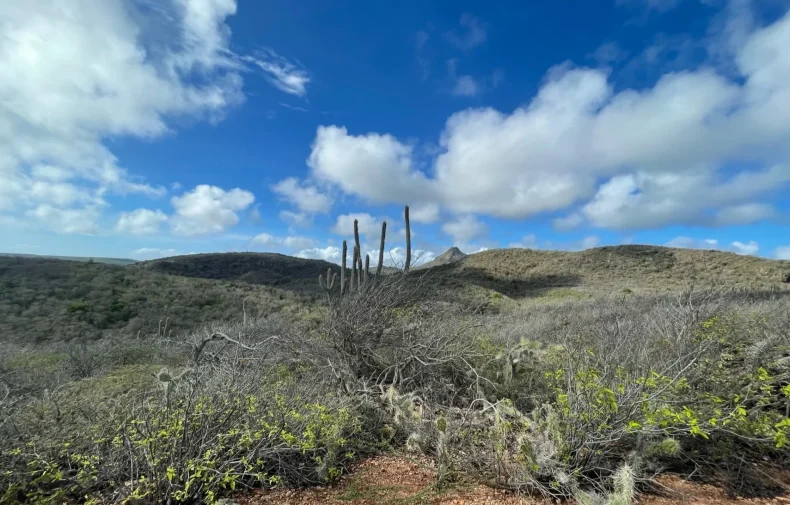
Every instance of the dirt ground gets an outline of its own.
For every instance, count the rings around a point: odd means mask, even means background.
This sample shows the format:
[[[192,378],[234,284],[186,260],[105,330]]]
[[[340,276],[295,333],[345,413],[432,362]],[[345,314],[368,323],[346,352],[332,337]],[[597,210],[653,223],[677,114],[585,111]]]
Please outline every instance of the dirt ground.
[[[529,497],[522,497],[483,486],[468,486],[438,493],[433,487],[435,475],[430,461],[422,459],[408,459],[400,457],[376,457],[361,464],[354,473],[346,477],[337,485],[304,490],[289,490],[261,491],[233,498],[240,505],[448,505],[547,505],[560,503],[554,500]],[[659,484],[666,489],[661,496],[640,496],[635,503],[644,505],[790,505],[790,482],[787,496],[768,498],[728,498],[724,492],[716,487],[687,482],[676,476],[669,475],[659,478]]]

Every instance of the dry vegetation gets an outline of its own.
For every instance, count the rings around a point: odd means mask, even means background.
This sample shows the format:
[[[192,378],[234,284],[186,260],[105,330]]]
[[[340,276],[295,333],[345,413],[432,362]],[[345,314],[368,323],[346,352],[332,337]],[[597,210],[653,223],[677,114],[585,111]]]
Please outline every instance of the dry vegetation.
[[[718,285],[751,289],[790,290],[790,284],[783,282],[784,276],[790,273],[790,261],[778,261],[724,252],[633,245],[594,248],[579,252],[569,252],[521,249],[506,249],[490,250],[470,255],[456,262],[432,268],[436,277],[449,286],[460,288],[472,286],[494,291],[511,298],[523,298],[539,295],[552,288],[571,288],[580,292],[594,294],[626,290],[641,293],[678,291],[693,285],[710,287]]]
[[[183,277],[156,270],[223,277],[214,254],[209,266],[183,266],[187,259],[127,268],[7,259],[0,281],[33,306],[51,310],[53,331],[78,310],[69,310],[76,290],[97,309],[136,294],[161,310],[215,293],[227,308],[237,301],[234,317],[191,318],[189,329],[105,332],[100,340],[0,342],[0,503],[216,503],[222,497],[242,494],[244,500],[290,499],[290,494],[254,496],[251,489],[288,489],[336,482],[367,457],[398,453],[399,460],[375,460],[362,468],[402,461],[403,454],[430,467],[416,472],[419,486],[404,494],[402,503],[454,503],[469,497],[513,500],[517,494],[550,499],[572,499],[583,505],[629,505],[640,494],[656,493],[662,474],[674,472],[717,485],[733,494],[774,495],[786,491],[772,475],[790,463],[790,291],[775,285],[788,264],[724,254],[652,248],[603,248],[582,253],[551,253],[528,250],[488,251],[428,270],[376,275],[355,252],[352,269],[340,275],[331,267],[319,285],[321,307],[305,309],[311,298],[259,285]],[[507,310],[491,311],[463,296],[447,296],[452,283],[463,282],[510,299]],[[394,496],[389,492],[347,478],[340,490],[349,502],[379,503]],[[240,272],[259,256],[230,256],[230,263],[240,263],[225,277],[250,280],[265,278]],[[720,286],[681,290],[683,279]],[[298,282],[310,272],[304,263]]]
[[[67,341],[75,338],[93,340],[120,332],[134,335],[155,333],[168,318],[167,331],[184,332],[206,322],[241,317],[244,309],[251,315],[285,312],[301,318],[315,307],[316,295],[296,293],[269,286],[252,285],[247,283],[193,278],[169,275],[136,266],[122,266],[51,259],[0,257],[0,333],[4,342],[26,343]]]

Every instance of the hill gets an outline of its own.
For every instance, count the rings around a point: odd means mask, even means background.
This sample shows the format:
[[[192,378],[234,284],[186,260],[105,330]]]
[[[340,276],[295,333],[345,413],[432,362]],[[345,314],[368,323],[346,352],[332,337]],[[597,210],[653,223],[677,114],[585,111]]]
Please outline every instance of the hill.
[[[452,247],[431,261],[419,266],[415,267],[415,269],[424,269],[456,262],[466,257],[466,254],[456,247]]]
[[[33,341],[61,340],[84,336],[95,338],[112,331],[155,332],[161,319],[170,318],[169,327],[178,333],[209,321],[239,317],[246,299],[248,313],[271,313],[285,311],[295,314],[315,310],[324,300],[316,278],[329,268],[339,273],[339,266],[325,261],[296,258],[274,253],[222,253],[178,256],[124,266],[33,257],[0,257],[0,341]],[[453,248],[422,269],[414,269],[449,296],[462,298],[497,295],[517,300],[545,296],[594,296],[602,293],[675,291],[694,285],[790,290],[790,284],[782,283],[782,277],[790,271],[790,261],[770,260],[724,252],[630,245],[598,248],[575,252],[516,249],[489,250],[468,256]]]
[[[50,259],[54,259],[70,261],[87,262],[94,262],[117,265],[129,265],[137,263],[137,260],[122,258],[94,257],[62,256],[41,255],[12,253],[0,253],[0,257],[18,257],[27,258]]]
[[[235,253],[196,254],[164,258],[141,263],[136,267],[152,271],[172,275],[197,278],[234,281],[252,284],[272,286],[293,290],[319,292],[318,275],[325,275],[328,267],[339,274],[341,268],[335,264],[320,260],[298,258],[276,253]]]
[[[637,292],[681,290],[692,285],[753,288],[762,289],[790,289],[790,284],[783,283],[783,276],[790,271],[790,261],[773,260],[712,250],[698,250],[638,245],[625,245],[594,248],[578,252],[551,251],[515,248],[490,250],[466,256],[448,264],[432,267],[428,275],[447,286],[482,288],[495,291],[512,298],[521,298],[538,294],[552,288],[568,288],[592,294],[626,290]]]
[[[80,337],[96,338],[120,330],[132,333],[156,333],[160,321],[169,318],[169,328],[176,332],[191,329],[206,322],[241,317],[244,303],[248,314],[267,314],[285,311],[296,313],[312,306],[317,297],[281,290],[277,288],[232,281],[201,279],[172,275],[136,265],[127,266],[38,258],[0,257],[0,341],[33,342],[64,340]]]

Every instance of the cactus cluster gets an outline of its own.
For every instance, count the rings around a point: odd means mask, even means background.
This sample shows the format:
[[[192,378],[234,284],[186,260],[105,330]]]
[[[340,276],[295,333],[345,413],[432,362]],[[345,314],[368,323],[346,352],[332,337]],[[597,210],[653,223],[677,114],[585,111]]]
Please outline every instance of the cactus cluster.
[[[347,241],[343,240],[339,288],[341,297],[351,291],[362,289],[372,277],[370,273],[370,256],[366,254],[363,262],[359,237],[358,220],[354,219],[354,243],[351,273],[347,283],[347,253],[348,248]],[[411,264],[411,241],[409,211],[409,207],[405,206],[404,214],[406,243],[406,258],[403,272],[409,272]],[[325,277],[319,274],[319,285],[328,295],[332,294],[338,275],[329,268]],[[383,266],[387,222],[383,221],[381,231],[379,253],[379,260],[375,275],[380,277]]]

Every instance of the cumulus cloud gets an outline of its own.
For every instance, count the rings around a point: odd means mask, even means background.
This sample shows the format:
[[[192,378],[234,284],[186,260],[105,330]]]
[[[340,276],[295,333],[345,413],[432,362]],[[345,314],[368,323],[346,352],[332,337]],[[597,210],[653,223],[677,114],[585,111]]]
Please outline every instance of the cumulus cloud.
[[[349,235],[353,234],[353,226],[354,220],[358,220],[358,228],[360,235],[364,235],[380,233],[381,224],[377,218],[367,213],[351,213],[349,214],[341,215],[337,217],[335,224],[332,228],[333,233],[340,235]]]
[[[296,254],[297,257],[309,259],[319,259],[330,262],[340,264],[342,254],[340,249],[334,246],[328,246],[324,248],[311,248],[302,250]]]
[[[254,202],[255,196],[248,191],[237,188],[227,191],[216,186],[204,185],[198,185],[191,191],[179,196],[174,196],[171,200],[175,213],[170,220],[172,232],[177,235],[190,236],[221,233],[234,226],[239,222],[238,212],[245,210]]]
[[[347,193],[358,195],[373,203],[435,203],[435,192],[426,176],[414,168],[411,147],[400,142],[393,136],[374,133],[363,135],[349,135],[346,128],[335,126],[319,126],[308,160],[308,164],[316,177],[336,185]]]
[[[289,93],[303,95],[308,79],[303,71],[271,51],[254,60],[230,51],[231,32],[226,20],[236,13],[236,0],[166,0],[159,2],[130,2],[122,0],[75,0],[64,3],[39,0],[0,3],[0,95],[3,105],[0,110],[0,209],[36,218],[61,211],[65,216],[96,215],[109,195],[137,193],[152,197],[163,196],[167,191],[127,172],[104,139],[126,137],[150,139],[171,133],[173,120],[193,119],[214,121],[221,119],[229,108],[244,101],[242,76],[254,63],[275,80],[277,85]],[[63,229],[85,231],[95,220],[67,226]],[[181,189],[174,182],[173,191]]]
[[[24,5],[4,2],[0,8],[0,65],[4,70],[0,79],[0,91],[4,105],[0,111],[0,139],[13,175],[49,179],[54,173],[61,179],[72,178],[89,187],[118,192],[137,192],[158,196],[164,189],[148,185],[129,176],[103,142],[103,137],[123,135],[153,137],[168,132],[167,119],[172,116],[219,114],[227,107],[241,100],[241,79],[237,64],[227,57],[228,29],[224,20],[235,12],[235,2],[224,0],[210,1],[186,0],[159,5],[176,27],[168,31],[168,37],[151,37],[148,30],[158,29],[157,20],[143,5],[113,0],[98,2],[74,0],[66,6],[43,0],[32,0]],[[42,170],[31,169],[44,161],[48,166]],[[188,79],[196,73],[203,75],[201,80]]]
[[[310,213],[320,213],[327,212],[332,206],[332,199],[314,186],[301,182],[296,177],[289,177],[272,186],[272,190],[283,199],[297,206],[300,211]]]
[[[736,76],[707,67],[668,73],[645,89],[626,89],[616,92],[607,69],[579,68],[566,63],[550,70],[535,97],[526,105],[506,114],[492,108],[467,109],[452,115],[445,124],[431,170],[423,173],[413,146],[384,133],[350,134],[343,126],[319,126],[309,160],[313,175],[374,203],[436,204],[458,214],[481,214],[518,219],[545,212],[557,212],[579,205],[579,213],[554,222],[558,229],[587,222],[595,227],[617,229],[655,228],[673,224],[717,225],[750,223],[775,215],[769,199],[790,184],[788,139],[790,135],[790,55],[783,48],[790,35],[790,13],[771,25],[750,31],[732,57]]]
[[[443,224],[441,228],[444,233],[452,237],[454,245],[465,243],[482,238],[488,233],[488,229],[487,225],[474,216],[466,215],[449,222]]]
[[[49,230],[62,234],[92,234],[96,232],[99,213],[97,209],[89,207],[74,209],[60,209],[48,204],[41,204],[27,211],[26,216],[34,219]]]
[[[126,212],[122,213],[116,223],[115,230],[121,233],[126,233],[134,235],[154,235],[159,233],[161,224],[167,220],[167,215],[159,209],[153,210],[141,208],[128,213]]]
[[[438,204],[432,203],[425,204],[413,206],[410,206],[409,210],[410,220],[414,222],[428,224],[436,222],[440,216],[440,208]]]

